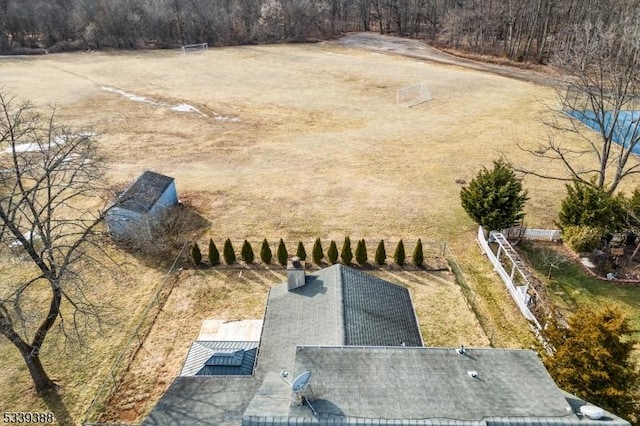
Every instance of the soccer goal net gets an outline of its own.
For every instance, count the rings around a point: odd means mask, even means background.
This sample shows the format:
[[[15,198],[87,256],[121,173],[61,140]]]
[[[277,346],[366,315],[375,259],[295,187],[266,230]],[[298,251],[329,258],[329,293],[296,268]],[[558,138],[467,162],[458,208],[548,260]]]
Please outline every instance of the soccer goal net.
[[[397,91],[397,97],[396,101],[397,105],[407,107],[412,107],[428,101],[432,99],[431,93],[427,85],[423,81],[422,83],[411,86],[403,87]]]
[[[199,43],[195,44],[185,45],[181,48],[183,56],[184,55],[192,53],[202,53],[207,51],[208,49],[208,44],[206,43]]]

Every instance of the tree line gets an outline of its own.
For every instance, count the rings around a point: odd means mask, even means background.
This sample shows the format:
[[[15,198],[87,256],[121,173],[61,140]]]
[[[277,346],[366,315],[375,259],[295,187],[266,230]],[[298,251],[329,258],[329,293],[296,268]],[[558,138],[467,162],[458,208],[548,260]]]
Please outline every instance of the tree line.
[[[370,31],[425,39],[440,45],[519,60],[546,62],[554,52],[570,52],[576,39],[575,26],[584,22],[598,20],[610,27],[620,22],[639,4],[636,0],[285,0],[0,0],[0,53],[30,53],[84,49],[119,48],[131,49],[149,47],[167,48],[206,42],[213,46],[258,43],[326,39],[349,31]]]

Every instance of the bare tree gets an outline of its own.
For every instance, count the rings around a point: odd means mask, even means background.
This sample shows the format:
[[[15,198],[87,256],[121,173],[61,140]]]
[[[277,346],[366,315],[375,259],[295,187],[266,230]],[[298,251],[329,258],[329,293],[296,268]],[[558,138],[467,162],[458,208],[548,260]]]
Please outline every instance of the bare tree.
[[[573,28],[575,37],[570,48],[561,55],[556,55],[556,62],[568,76],[566,88],[558,90],[560,109],[556,115],[557,119],[549,123],[552,127],[579,135],[587,142],[587,149],[578,148],[566,142],[550,138],[547,143],[535,149],[523,148],[540,159],[558,162],[563,165],[566,173],[553,175],[533,170],[520,170],[536,176],[565,181],[577,181],[605,189],[611,193],[615,192],[621,181],[631,175],[640,173],[640,164],[633,153],[640,144],[640,89],[639,85],[640,71],[640,13],[629,8],[626,15],[622,13],[617,22],[608,24],[601,20],[587,21]],[[590,159],[589,165],[584,166],[584,158]]]
[[[102,168],[97,154],[95,141],[91,133],[76,133],[56,123],[55,110],[48,116],[40,116],[31,104],[17,102],[15,98],[0,93],[0,250],[6,268],[0,279],[0,334],[7,338],[19,351],[30,372],[37,392],[44,394],[57,388],[46,373],[40,359],[40,352],[51,331],[55,329],[70,337],[78,337],[82,325],[94,324],[97,313],[94,304],[86,297],[82,271],[93,258],[96,229],[103,219],[105,211],[91,213],[82,206],[96,206],[99,187]]]

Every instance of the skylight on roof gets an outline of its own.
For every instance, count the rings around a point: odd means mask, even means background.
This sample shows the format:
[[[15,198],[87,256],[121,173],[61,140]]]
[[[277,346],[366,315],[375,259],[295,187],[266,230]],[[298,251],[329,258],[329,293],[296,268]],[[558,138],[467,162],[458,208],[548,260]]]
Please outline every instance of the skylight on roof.
[[[234,349],[221,349],[215,351],[205,364],[205,366],[241,366],[244,358],[245,351],[241,349],[240,350]]]

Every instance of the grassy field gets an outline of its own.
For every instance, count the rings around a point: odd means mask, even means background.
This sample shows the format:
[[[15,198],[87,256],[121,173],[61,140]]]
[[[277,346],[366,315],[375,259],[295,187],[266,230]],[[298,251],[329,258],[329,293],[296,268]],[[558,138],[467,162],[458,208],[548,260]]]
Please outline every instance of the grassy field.
[[[0,58],[1,89],[41,105],[56,105],[59,118],[76,126],[93,129],[109,161],[109,178],[114,185],[129,181],[147,169],[175,176],[179,193],[211,223],[204,237],[260,240],[331,238],[341,241],[342,237],[396,240],[419,237],[448,242],[462,266],[474,295],[474,306],[490,336],[483,336],[474,325],[469,336],[459,331],[473,322],[467,314],[450,330],[437,325],[452,323],[451,308],[468,309],[462,296],[449,294],[450,276],[416,277],[402,273],[386,277],[412,288],[427,344],[455,346],[465,339],[472,345],[487,345],[487,337],[501,347],[526,347],[531,342],[527,326],[473,241],[476,228],[460,208],[458,180],[470,181],[480,168],[503,154],[522,166],[555,169],[552,165],[538,163],[517,148],[516,141],[531,145],[547,140],[548,130],[542,123],[555,99],[551,88],[452,66],[436,65],[396,56],[378,54],[329,43],[306,45],[253,46],[213,49],[204,54],[183,57],[175,51],[121,52],[90,52],[39,57]],[[122,396],[121,418],[133,418],[145,411],[178,370],[187,345],[205,316],[260,318],[268,283],[281,282],[282,273],[238,279],[214,272],[186,272],[175,290],[189,294],[162,314],[180,330],[170,342],[151,336],[146,360],[138,358],[128,383],[141,382],[141,387],[128,386],[130,394]],[[76,419],[82,416],[141,308],[161,281],[161,273],[141,264],[129,271],[126,299],[120,287],[100,288],[99,297],[110,302],[121,314],[115,323],[92,339],[84,355],[61,355],[54,349],[45,356],[46,366],[63,381],[63,400]],[[0,359],[7,372],[0,380],[0,405],[8,411],[43,409],[31,393],[28,377],[16,353],[5,340],[0,340]],[[527,206],[527,223],[538,226],[551,226],[564,189],[558,182],[526,180],[531,199]],[[397,88],[426,81],[435,99],[412,109],[395,106]],[[144,375],[160,364],[157,375]],[[243,300],[238,311],[231,301]]]

